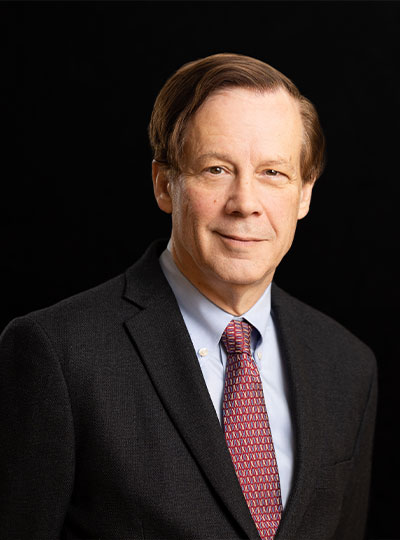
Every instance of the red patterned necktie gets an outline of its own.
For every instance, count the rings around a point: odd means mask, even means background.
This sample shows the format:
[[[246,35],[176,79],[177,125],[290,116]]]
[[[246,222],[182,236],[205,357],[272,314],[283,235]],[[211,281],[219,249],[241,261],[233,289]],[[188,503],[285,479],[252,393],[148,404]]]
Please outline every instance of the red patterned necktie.
[[[223,404],[223,413],[225,436],[236,473],[249,509],[262,540],[273,540],[280,521],[282,508],[279,475],[259,371],[250,351],[250,341],[252,326],[244,321],[232,320],[226,328],[221,338],[227,352],[227,360]]]

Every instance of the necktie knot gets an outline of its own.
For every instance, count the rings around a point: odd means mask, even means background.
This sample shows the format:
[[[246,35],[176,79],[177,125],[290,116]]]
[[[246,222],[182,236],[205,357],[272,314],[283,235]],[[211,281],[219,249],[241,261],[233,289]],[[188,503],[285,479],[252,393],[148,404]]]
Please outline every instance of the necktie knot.
[[[250,343],[252,327],[247,321],[232,320],[227,326],[224,331],[221,338],[226,350],[228,354],[240,354],[247,353],[251,356]]]

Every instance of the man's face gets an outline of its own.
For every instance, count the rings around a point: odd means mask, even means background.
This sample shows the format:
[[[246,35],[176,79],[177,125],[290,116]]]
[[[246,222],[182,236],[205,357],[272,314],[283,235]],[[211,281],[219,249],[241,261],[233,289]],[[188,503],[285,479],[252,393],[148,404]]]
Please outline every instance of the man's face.
[[[233,291],[253,291],[258,298],[271,281],[277,266],[290,247],[298,220],[307,214],[313,185],[301,185],[300,158],[303,129],[297,102],[283,90],[267,93],[259,93],[246,89],[234,88],[223,90],[211,95],[198,110],[188,125],[185,137],[183,172],[180,177],[170,181],[156,164],[153,173],[156,195],[159,205],[164,211],[172,212],[172,243],[175,262],[188,279],[203,293],[218,304],[218,297]]]

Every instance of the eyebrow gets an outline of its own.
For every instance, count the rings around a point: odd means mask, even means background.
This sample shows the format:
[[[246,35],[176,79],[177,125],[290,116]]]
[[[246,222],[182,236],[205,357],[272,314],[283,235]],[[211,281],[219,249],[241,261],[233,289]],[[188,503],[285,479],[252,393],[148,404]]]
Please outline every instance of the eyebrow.
[[[215,158],[220,159],[224,161],[231,161],[231,158],[226,154],[222,154],[215,152],[210,152],[201,155],[196,159],[201,160],[203,160],[209,158]]]
[[[267,159],[262,161],[262,165],[277,166],[285,166],[289,168],[293,171],[295,170],[292,164],[286,160],[282,158],[276,159]],[[230,156],[226,154],[222,154],[217,152],[209,152],[201,155],[197,158],[200,161],[209,158],[214,158],[219,159],[224,161],[233,162]]]
[[[292,164],[288,161],[284,159],[268,159],[264,161],[261,163],[265,165],[276,166],[282,166],[282,165],[289,168],[293,171],[295,170]]]

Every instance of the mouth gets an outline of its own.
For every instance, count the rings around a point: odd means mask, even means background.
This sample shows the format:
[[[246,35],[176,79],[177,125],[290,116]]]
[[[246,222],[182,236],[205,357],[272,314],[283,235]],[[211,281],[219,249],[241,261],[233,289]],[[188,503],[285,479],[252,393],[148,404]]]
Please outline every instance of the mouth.
[[[264,241],[264,239],[256,238],[257,237],[244,236],[232,235],[224,234],[220,232],[216,231],[218,235],[227,241],[231,243],[233,243],[237,245],[249,245],[254,243],[258,243]]]

